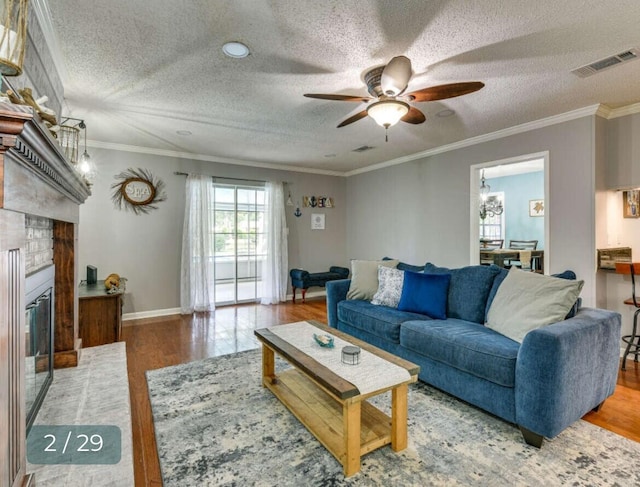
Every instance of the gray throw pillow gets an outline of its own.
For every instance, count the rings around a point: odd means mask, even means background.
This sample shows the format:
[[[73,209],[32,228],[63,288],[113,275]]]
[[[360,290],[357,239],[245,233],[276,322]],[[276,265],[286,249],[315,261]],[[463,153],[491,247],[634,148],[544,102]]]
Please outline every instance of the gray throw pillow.
[[[576,301],[584,284],[583,280],[573,281],[519,270],[512,268],[498,289],[488,313],[486,326],[520,343],[528,332],[563,320]]]
[[[378,265],[394,268],[398,265],[398,260],[377,261],[355,260],[351,261],[352,274],[350,286],[347,295],[347,299],[351,300],[356,299],[367,300],[371,300],[378,289]]]
[[[377,291],[370,302],[375,305],[382,305],[394,308],[397,308],[402,293],[404,278],[404,271],[398,269],[386,267],[381,265],[378,268],[378,276],[379,286]]]

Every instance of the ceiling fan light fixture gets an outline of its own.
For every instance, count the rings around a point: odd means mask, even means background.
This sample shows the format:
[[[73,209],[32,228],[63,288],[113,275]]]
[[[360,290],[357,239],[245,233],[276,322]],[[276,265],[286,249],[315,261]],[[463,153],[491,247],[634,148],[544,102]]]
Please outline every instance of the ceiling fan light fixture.
[[[397,100],[384,100],[372,104],[372,105],[367,108],[367,114],[376,121],[377,124],[383,127],[387,128],[396,124],[400,121],[401,118],[407,114],[410,108],[408,104]]]
[[[243,58],[247,57],[250,53],[249,48],[245,44],[235,41],[224,43],[222,49],[224,54],[229,57],[234,58]]]

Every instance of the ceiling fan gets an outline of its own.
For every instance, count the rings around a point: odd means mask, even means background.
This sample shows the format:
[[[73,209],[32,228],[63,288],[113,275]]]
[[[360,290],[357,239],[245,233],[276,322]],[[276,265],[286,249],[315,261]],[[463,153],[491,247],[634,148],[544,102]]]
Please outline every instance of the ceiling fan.
[[[396,56],[387,65],[375,68],[367,72],[364,77],[370,97],[335,94],[304,94],[305,97],[328,100],[359,102],[366,102],[375,101],[364,110],[342,121],[337,127],[340,128],[355,122],[369,115],[380,125],[386,129],[400,121],[412,124],[421,124],[426,120],[425,115],[418,109],[410,105],[410,102],[423,102],[447,99],[475,92],[484,87],[484,82],[467,82],[455,83],[433,86],[408,93],[404,93],[412,75],[411,61],[405,56]]]

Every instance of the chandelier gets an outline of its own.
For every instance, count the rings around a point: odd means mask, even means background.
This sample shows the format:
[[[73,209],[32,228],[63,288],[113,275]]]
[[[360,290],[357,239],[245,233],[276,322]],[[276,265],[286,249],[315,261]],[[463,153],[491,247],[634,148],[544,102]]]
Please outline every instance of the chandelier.
[[[504,210],[502,202],[496,195],[489,195],[490,191],[490,186],[486,182],[484,175],[484,169],[481,175],[481,184],[479,192],[480,194],[480,217],[483,221],[489,216],[494,216],[502,214]]]

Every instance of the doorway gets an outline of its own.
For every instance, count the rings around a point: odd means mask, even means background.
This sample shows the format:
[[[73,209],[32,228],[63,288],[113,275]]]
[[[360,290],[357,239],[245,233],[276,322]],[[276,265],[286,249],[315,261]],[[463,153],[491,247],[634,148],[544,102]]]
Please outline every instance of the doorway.
[[[536,247],[542,258],[536,263],[542,269],[549,269],[549,233],[548,174],[548,151],[507,159],[480,163],[470,166],[470,185],[470,263],[475,264],[480,263],[480,250],[486,241],[502,241],[502,248],[508,249],[511,241],[537,241]],[[493,212],[481,212],[481,189],[483,175],[486,188],[482,192],[491,199],[492,203],[501,202],[494,206],[497,210]]]
[[[214,184],[214,226],[213,237],[214,247],[215,305],[223,305],[254,302],[260,298],[262,262],[266,257],[263,241],[264,231],[265,191],[264,187],[218,184]]]

